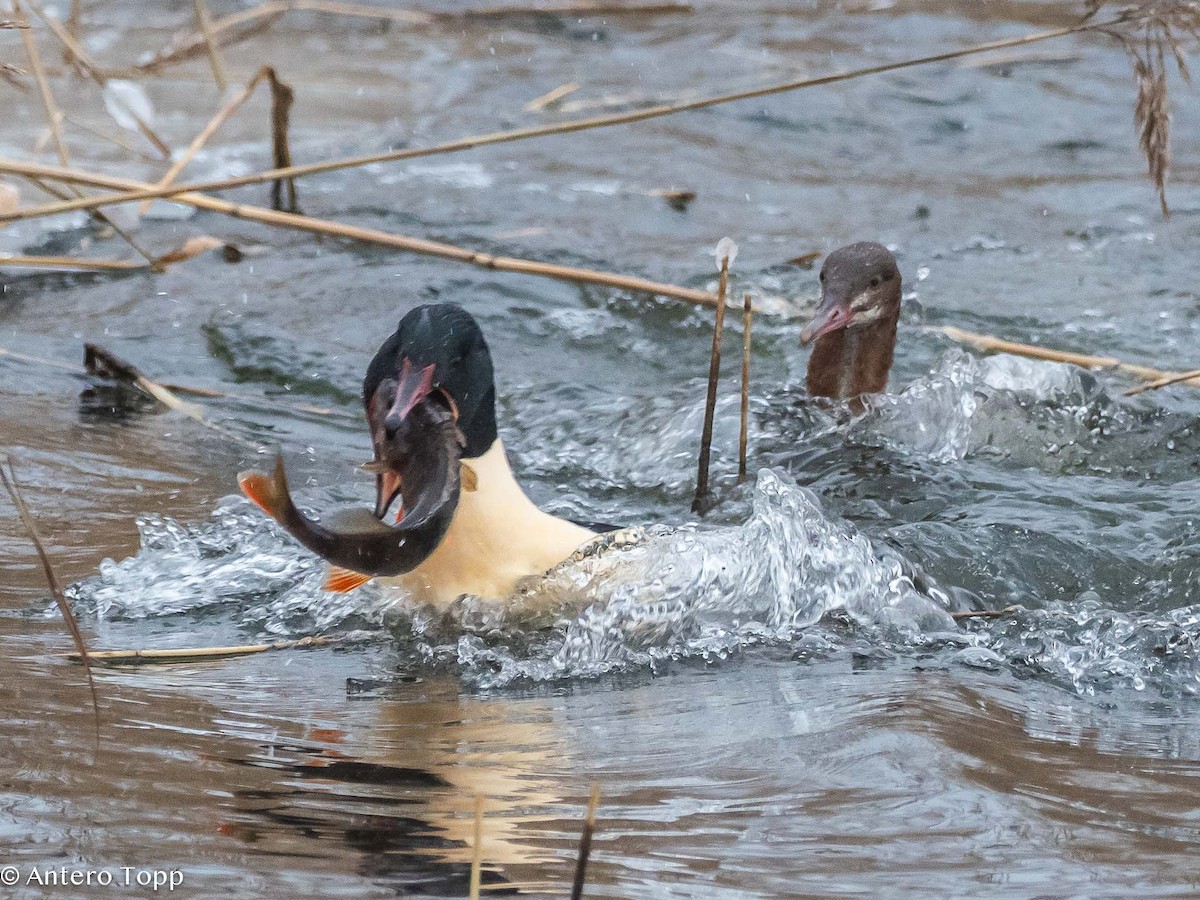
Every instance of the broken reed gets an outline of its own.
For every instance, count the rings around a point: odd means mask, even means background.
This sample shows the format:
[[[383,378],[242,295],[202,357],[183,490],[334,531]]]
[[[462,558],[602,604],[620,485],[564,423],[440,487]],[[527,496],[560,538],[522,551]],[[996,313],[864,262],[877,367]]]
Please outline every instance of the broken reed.
[[[718,287],[715,320],[711,352],[704,420],[698,462],[697,487],[691,510],[698,513],[703,511],[709,492],[709,478],[711,447],[717,390],[719,380],[721,344],[723,333],[730,258],[728,254],[722,256]]]

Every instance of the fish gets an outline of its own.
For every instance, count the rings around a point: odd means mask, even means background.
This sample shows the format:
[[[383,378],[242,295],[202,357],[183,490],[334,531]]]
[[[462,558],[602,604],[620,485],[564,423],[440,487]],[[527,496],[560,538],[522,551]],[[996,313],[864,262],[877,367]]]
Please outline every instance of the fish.
[[[461,457],[464,440],[452,412],[434,397],[418,403],[387,449],[386,458],[369,465],[376,467],[383,465],[399,475],[402,506],[397,524],[383,522],[370,509],[360,508],[339,511],[319,521],[307,517],[296,506],[291,496],[282,456],[277,456],[273,476],[253,470],[240,473],[237,480],[243,493],[286,530],[299,543],[331,564],[324,589],[337,592],[349,591],[378,576],[396,576],[413,570],[432,554],[442,540],[454,516],[462,488],[463,468]]]

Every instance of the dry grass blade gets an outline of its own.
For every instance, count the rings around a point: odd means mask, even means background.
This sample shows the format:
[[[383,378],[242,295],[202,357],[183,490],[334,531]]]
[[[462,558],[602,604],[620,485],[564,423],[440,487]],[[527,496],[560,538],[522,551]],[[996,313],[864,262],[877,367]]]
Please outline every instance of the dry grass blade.
[[[216,191],[292,177],[296,178],[368,165],[464,151],[480,147],[635,123],[671,115],[882,74],[911,67],[950,60],[1112,27],[1125,22],[1124,17],[1100,22],[1087,23],[910,59],[736,92],[706,97],[686,102],[656,106],[618,114],[571,120],[564,122],[476,135],[436,145],[332,160],[226,178],[179,185],[171,189],[140,188],[104,197],[91,198],[82,204],[48,204],[0,217],[0,221],[37,217],[87,207],[174,195],[178,192]]]
[[[596,816],[600,795],[600,787],[596,784],[592,789],[582,832],[571,892],[571,900],[581,900],[586,877],[586,870],[589,859],[596,822]]]
[[[1178,72],[1185,82],[1191,82],[1183,44],[1200,42],[1200,4],[1190,0],[1145,0],[1136,6],[1119,6],[1117,21],[1112,26],[1099,29],[1120,44],[1129,56],[1137,91],[1134,113],[1135,128],[1138,132],[1140,148],[1147,162],[1149,175],[1156,188],[1164,216],[1170,216],[1165,189],[1171,160],[1169,97],[1167,53],[1171,55]],[[1092,19],[1109,3],[1105,0],[1087,0],[1085,21]]]
[[[64,594],[30,512],[20,491],[11,457],[5,456],[4,461],[7,467],[0,465],[0,481],[11,499],[21,521],[34,545],[50,590],[72,637],[80,660],[84,667],[91,696],[95,722],[97,745],[99,740],[100,716],[98,694],[93,677],[90,655],[77,620]]]
[[[175,201],[255,222],[322,235],[366,242],[401,250],[453,260],[489,269],[532,275],[579,283],[596,284],[628,291],[675,298],[702,305],[716,306],[716,296],[705,291],[630,276],[478,252],[449,244],[247,205],[233,203],[202,194],[187,193],[174,196]],[[143,190],[145,185],[132,180],[78,170],[0,158],[0,171],[30,177],[40,177],[121,190]]]

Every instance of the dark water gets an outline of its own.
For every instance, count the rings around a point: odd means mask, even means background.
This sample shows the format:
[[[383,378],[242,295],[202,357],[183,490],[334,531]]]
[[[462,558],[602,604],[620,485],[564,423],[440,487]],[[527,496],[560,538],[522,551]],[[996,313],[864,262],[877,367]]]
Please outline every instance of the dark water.
[[[726,234],[740,244],[732,285],[776,311],[755,321],[752,455],[757,481],[735,487],[736,384],[723,387],[714,457],[721,504],[704,522],[689,516],[710,326],[707,315],[678,303],[483,271],[156,206],[136,235],[157,250],[205,232],[233,241],[247,256],[237,265],[208,254],[157,276],[3,273],[0,347],[72,362],[95,339],[159,377],[237,393],[205,407],[239,442],[67,372],[0,355],[3,433],[93,648],[211,646],[323,633],[348,637],[342,645],[226,661],[99,673],[104,719],[97,753],[80,671],[60,658],[69,645],[14,513],[0,507],[3,728],[0,732],[0,866],[181,870],[186,895],[466,896],[475,795],[485,797],[484,881],[539,895],[563,895],[590,785],[603,790],[588,896],[1193,896],[1200,892],[1200,704],[1200,394],[1181,387],[1126,400],[1117,376],[959,351],[923,326],[945,324],[1177,370],[1200,365],[1196,95],[1176,85],[1171,220],[1163,220],[1135,149],[1127,59],[1113,44],[1090,38],[1037,45],[1019,63],[945,64],[645,123],[303,180],[301,206],[314,215],[506,253],[704,287],[715,281],[712,248]],[[1071,23],[1079,10],[1062,2],[699,3],[693,15],[607,18],[524,17],[413,28],[295,15],[226,54],[239,80],[268,60],[296,87],[293,155],[303,162],[592,113],[606,104],[685,99]],[[485,327],[497,364],[503,435],[530,495],[557,514],[653,527],[643,544],[544,586],[555,614],[528,614],[546,594],[501,607],[465,601],[441,618],[372,587],[341,598],[320,593],[321,568],[233,494],[235,472],[263,460],[246,442],[284,448],[301,498],[317,507],[367,497],[372,485],[353,468],[370,454],[356,395],[364,363],[406,308],[441,298],[465,304]],[[816,275],[786,260],[863,238],[895,247],[908,294],[891,394],[856,422],[804,401],[798,331],[816,295]],[[87,4],[84,35],[105,64],[124,66],[191,21],[192,5]],[[147,84],[163,135],[183,147],[218,102],[202,59]],[[266,105],[260,97],[188,169],[189,176],[250,171],[268,165]],[[124,246],[72,217],[6,229],[2,251],[121,256]],[[30,155],[44,122],[35,94],[11,95],[2,153]],[[162,171],[67,127],[79,164],[154,180]],[[62,76],[51,81],[69,115],[106,128],[96,90]],[[955,626],[945,610],[1021,605],[1004,620]],[[525,103],[570,80],[581,85],[557,112],[524,112]],[[697,192],[682,213],[652,193],[669,187]],[[3,58],[20,62],[20,39],[7,34]],[[232,194],[262,204],[265,187]]]

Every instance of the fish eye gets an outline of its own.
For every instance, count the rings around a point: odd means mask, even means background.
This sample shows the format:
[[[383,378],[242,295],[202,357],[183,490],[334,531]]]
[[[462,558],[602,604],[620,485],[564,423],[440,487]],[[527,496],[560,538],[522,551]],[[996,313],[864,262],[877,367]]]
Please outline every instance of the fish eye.
[[[819,280],[823,283],[826,279],[826,274],[824,270],[822,270],[819,276]]]

